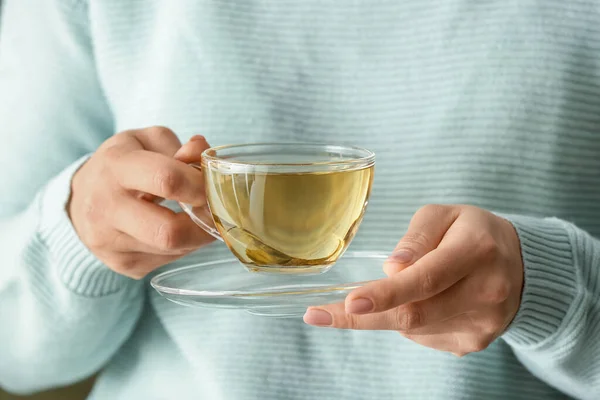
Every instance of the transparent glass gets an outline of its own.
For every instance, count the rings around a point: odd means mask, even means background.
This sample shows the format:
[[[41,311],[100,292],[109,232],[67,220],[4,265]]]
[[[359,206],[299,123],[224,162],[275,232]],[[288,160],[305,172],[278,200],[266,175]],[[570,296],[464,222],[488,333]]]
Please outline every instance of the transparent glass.
[[[169,300],[178,304],[191,307],[240,309],[256,315],[271,317],[301,317],[308,307],[342,302],[351,291],[371,281],[386,278],[382,266],[388,256],[386,252],[354,252],[348,251],[339,260],[335,268],[326,274],[301,275],[290,281],[288,276],[273,274],[249,274],[239,267],[239,262],[233,257],[225,259],[187,266],[160,273],[152,278],[151,285],[163,296]]]
[[[204,151],[200,165],[193,165],[202,170],[206,192],[206,204],[201,206],[181,204],[182,209],[204,230],[225,243],[238,260],[250,271],[290,274],[311,274],[324,272],[331,268],[352,241],[362,221],[371,191],[374,173],[375,155],[370,151],[359,147],[317,144],[291,144],[245,144],[216,147]]]

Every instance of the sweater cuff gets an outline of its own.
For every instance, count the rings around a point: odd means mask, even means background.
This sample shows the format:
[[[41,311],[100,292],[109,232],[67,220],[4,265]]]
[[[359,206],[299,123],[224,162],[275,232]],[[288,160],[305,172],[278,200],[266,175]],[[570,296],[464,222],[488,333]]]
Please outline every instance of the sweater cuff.
[[[56,269],[58,277],[68,289],[80,295],[88,297],[97,297],[109,295],[120,290],[130,279],[118,274],[111,270],[95,257],[79,238],[71,222],[66,209],[71,193],[71,181],[74,174],[88,159],[90,155],[86,155],[65,169],[46,186],[40,197],[40,222],[38,228],[39,237],[46,247],[49,253],[51,263]]]
[[[541,345],[555,336],[563,327],[568,325],[574,300],[577,295],[577,276],[571,242],[566,222],[556,219],[541,219],[510,215],[502,216],[512,223],[516,230],[521,243],[521,249],[524,266],[524,285],[520,307],[513,321],[502,337],[511,346],[527,347]]]

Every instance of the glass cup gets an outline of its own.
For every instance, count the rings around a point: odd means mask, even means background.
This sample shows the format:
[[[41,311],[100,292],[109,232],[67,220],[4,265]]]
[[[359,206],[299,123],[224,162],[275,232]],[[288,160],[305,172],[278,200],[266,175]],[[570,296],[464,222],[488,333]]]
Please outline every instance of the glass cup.
[[[203,172],[207,200],[205,206],[180,205],[184,211],[204,230],[227,245],[230,250],[249,271],[296,274],[322,273],[331,268],[352,241],[364,216],[373,181],[375,157],[371,151],[356,147],[316,144],[239,144],[210,148],[203,152],[201,164],[191,164]]]

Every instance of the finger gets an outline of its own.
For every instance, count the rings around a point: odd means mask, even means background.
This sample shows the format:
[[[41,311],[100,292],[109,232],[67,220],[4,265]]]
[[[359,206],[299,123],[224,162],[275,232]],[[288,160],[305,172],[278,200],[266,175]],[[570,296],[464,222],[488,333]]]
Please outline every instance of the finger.
[[[464,314],[471,312],[497,304],[501,298],[493,298],[482,287],[485,282],[477,276],[467,276],[443,292],[426,300],[405,304],[399,307],[390,310],[397,314],[394,320],[398,323],[397,330],[404,331],[409,331],[433,325],[444,322]]]
[[[182,202],[194,205],[199,204],[204,204],[204,185],[202,173],[198,170],[181,162],[161,154],[139,150],[124,154],[113,159],[111,163],[112,170],[120,185],[125,189],[147,193],[163,198]]]
[[[112,270],[122,275],[135,279],[140,279],[144,277],[149,273],[158,268],[168,264],[182,257],[183,255],[177,256],[161,255],[132,252],[121,253],[117,252],[109,252],[111,253],[100,255],[99,258]]]
[[[201,156],[204,151],[210,147],[208,143],[204,137],[199,135],[191,137],[189,142],[183,145],[177,152],[174,156],[174,158],[180,161],[187,163],[197,163],[201,162]]]
[[[139,200],[132,197],[124,196],[112,216],[112,222],[115,229],[125,233],[145,244],[164,252],[189,249],[196,249],[211,242],[213,238],[199,227],[184,213],[177,213],[164,207],[148,202]]]
[[[412,331],[438,324],[469,312],[471,312],[488,305],[474,295],[478,292],[478,279],[468,277],[461,280],[443,292],[426,300],[405,304],[391,309],[381,313],[367,314],[364,316],[389,313],[384,322],[391,323],[390,327],[376,329],[388,329],[402,331]],[[348,307],[347,304],[344,310],[347,314]]]
[[[493,333],[482,331],[473,325],[473,317],[468,314],[462,314],[449,320],[414,330],[400,331],[403,336],[417,343],[437,350],[451,352],[459,356],[484,350],[496,337]],[[305,323],[315,326],[341,329],[364,330],[397,330],[392,328],[396,317],[389,311],[375,314],[361,315],[346,314],[342,303],[319,307],[309,308],[303,318]]]
[[[388,322],[392,325],[385,328],[381,327],[376,329],[388,329],[402,331],[408,331],[417,329],[440,323],[478,308],[478,304],[474,302],[470,295],[472,292],[467,291],[467,280],[465,279],[441,293],[426,300],[422,301],[405,304],[391,309],[379,314],[389,313],[384,322]],[[347,305],[343,311],[347,312]],[[366,314],[366,316],[374,314]]]
[[[399,329],[407,325],[403,314],[390,310],[382,312],[363,315],[349,314],[345,312],[345,308],[343,303],[337,303],[316,307],[310,307],[304,315],[304,321],[310,325],[328,327],[342,329],[365,330],[388,330],[401,331],[413,335],[421,335],[443,333],[447,333],[459,329],[468,328],[466,323],[461,327],[452,322],[447,323],[443,322],[436,323],[429,326],[412,329]],[[460,315],[457,320],[464,322]]]
[[[468,275],[441,293],[425,300],[403,304],[390,310],[397,314],[393,320],[397,325],[394,330],[410,330],[444,321],[465,313],[498,304],[506,299],[507,293],[504,286],[497,283],[492,283],[493,287],[485,288],[487,280],[478,275]],[[352,307],[351,300],[346,305],[345,312],[351,312]]]
[[[181,147],[181,143],[176,135],[169,128],[158,126],[142,129],[125,131],[115,136],[111,144],[109,151],[110,156],[114,158],[120,157],[129,152],[137,150],[145,150],[169,156],[175,154]],[[157,203],[163,200],[159,197],[148,193],[141,192],[138,196],[144,200]]]
[[[387,278],[372,282],[351,292],[346,299],[346,310],[350,313],[358,313],[379,312],[391,309],[407,303],[411,303],[428,299],[444,291],[466,276],[473,267],[468,263],[472,244],[464,240],[457,235],[445,239],[435,250],[425,255],[413,265]]]
[[[111,250],[120,253],[140,253],[152,255],[156,255],[179,256],[184,255],[195,249],[163,249],[142,242],[125,232],[115,231],[113,233],[114,237],[112,245],[110,246]]]
[[[345,312],[344,303],[338,303],[316,307],[310,307],[305,314],[303,318],[304,322],[310,325],[324,327],[328,327],[342,329],[369,330],[394,330],[395,323],[392,319],[394,314],[390,311],[363,315],[349,314]]]
[[[405,329],[413,325],[411,314],[390,310],[382,312],[363,315],[349,314],[345,312],[345,308],[343,303],[338,303],[322,306],[309,308],[303,318],[306,324],[317,326],[341,329],[364,330],[389,330],[398,331],[407,336],[418,336],[423,335],[446,334],[457,331],[471,331],[471,320],[463,314],[456,316],[445,321],[439,321],[430,325],[415,327],[411,329]]]
[[[384,264],[384,272],[390,276],[413,264],[427,253],[435,249],[439,244],[447,231],[457,218],[459,214],[459,209],[453,206],[437,205],[427,205],[418,210],[412,218],[406,233],[396,246],[392,254]]]

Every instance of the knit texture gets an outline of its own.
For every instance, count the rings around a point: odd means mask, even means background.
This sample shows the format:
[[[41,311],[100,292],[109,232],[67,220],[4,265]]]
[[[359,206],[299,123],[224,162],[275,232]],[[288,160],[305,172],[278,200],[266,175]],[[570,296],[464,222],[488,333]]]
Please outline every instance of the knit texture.
[[[594,0],[499,1],[433,0],[174,1],[146,0],[5,0],[0,27],[0,342],[0,386],[25,393],[74,382],[102,370],[91,399],[293,399],[600,399],[600,388],[600,70],[600,8]],[[265,319],[239,311],[185,308],[164,300],[144,282],[124,278],[107,269],[79,240],[65,212],[72,175],[85,158],[116,131],[153,125],[170,126],[184,142],[195,133],[204,134],[212,145],[261,141],[350,143],[375,150],[377,159],[372,199],[352,249],[391,251],[418,207],[430,203],[463,203],[485,208],[509,219],[518,231],[526,270],[521,308],[507,332],[484,351],[459,358],[419,346],[392,332],[337,331],[306,326],[300,319]],[[166,268],[225,257],[228,251],[218,242]]]

